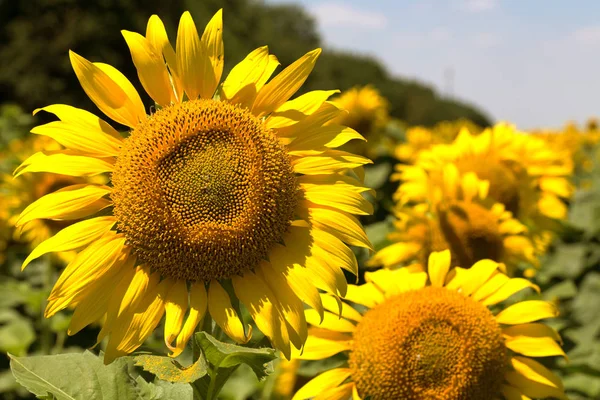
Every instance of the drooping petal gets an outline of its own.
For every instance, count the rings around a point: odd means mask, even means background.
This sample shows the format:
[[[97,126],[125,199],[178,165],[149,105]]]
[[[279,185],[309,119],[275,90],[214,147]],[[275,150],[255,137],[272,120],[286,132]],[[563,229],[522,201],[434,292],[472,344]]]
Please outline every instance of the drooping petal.
[[[98,217],[87,220],[81,221],[66,227],[53,236],[38,245],[28,256],[23,263],[22,270],[33,260],[49,252],[61,252],[75,250],[83,247],[98,239],[110,230],[116,222],[116,218],[111,216]]]
[[[362,315],[356,310],[346,303],[340,301],[333,296],[326,294],[321,294],[321,298],[323,306],[325,309],[346,319],[355,321],[356,322],[360,322],[362,319]]]
[[[387,266],[394,266],[407,261],[416,256],[422,248],[422,244],[414,242],[396,242],[378,251],[366,264],[370,266],[382,265]]]
[[[122,74],[112,67],[105,64],[97,63],[92,63],[71,51],[69,53],[72,66],[84,90],[89,97],[98,107],[103,112],[113,120],[124,125],[134,128],[138,123],[146,118],[144,107],[138,94],[130,83]]]
[[[563,400],[568,400],[563,391],[554,387],[542,384],[513,371],[507,371],[505,375],[506,380],[513,386],[518,388],[524,395],[534,398],[543,398],[554,397]]]
[[[330,150],[317,155],[297,158],[292,160],[292,165],[295,172],[300,174],[311,175],[329,174],[343,171],[348,169],[352,169],[366,164],[370,164],[373,162],[367,158],[344,152],[335,150]]]
[[[428,264],[428,271],[432,287],[443,287],[445,283],[447,274],[450,268],[451,258],[451,254],[449,250],[445,250],[440,252],[432,252],[429,257]]]
[[[189,314],[182,329],[177,337],[175,346],[171,347],[172,353],[169,355],[174,358],[183,352],[185,346],[192,336],[196,328],[204,317],[207,309],[208,299],[204,284],[203,282],[192,284],[190,292]]]
[[[110,205],[110,201],[102,197],[104,197],[112,191],[109,187],[92,185],[79,184],[66,187],[57,191],[44,196],[32,203],[22,211],[16,223],[17,227],[21,226],[30,221],[37,219],[55,219],[60,220],[79,219],[99,211]]]
[[[293,96],[296,92],[304,83],[311,72],[322,49],[316,49],[308,53],[287,67],[264,86],[257,96],[252,109],[253,113],[258,116],[268,114],[277,109]]]
[[[169,348],[171,343],[179,334],[182,328],[184,317],[188,307],[188,294],[187,285],[185,280],[175,280],[168,292],[165,299],[165,314],[164,337],[165,343]]]
[[[496,321],[501,324],[516,325],[536,321],[541,319],[557,317],[558,311],[552,303],[546,301],[536,300],[530,300],[517,303],[510,306],[499,313],[496,317]]]
[[[230,297],[222,286],[216,280],[212,280],[209,287],[208,296],[208,309],[210,314],[213,319],[229,337],[239,343],[246,343],[251,337],[251,331],[249,331],[247,336],[246,336],[242,322],[240,318],[231,303]]]
[[[144,88],[154,101],[163,107],[169,105],[173,96],[173,90],[171,85],[167,68],[160,49],[157,50],[148,39],[138,33],[122,30],[121,32],[128,46],[141,83]]]
[[[506,347],[519,354],[532,357],[561,356],[566,357],[564,351],[557,342],[561,339],[556,332],[551,328],[544,324],[538,323],[526,324],[511,326],[503,329],[503,335],[506,340]]]

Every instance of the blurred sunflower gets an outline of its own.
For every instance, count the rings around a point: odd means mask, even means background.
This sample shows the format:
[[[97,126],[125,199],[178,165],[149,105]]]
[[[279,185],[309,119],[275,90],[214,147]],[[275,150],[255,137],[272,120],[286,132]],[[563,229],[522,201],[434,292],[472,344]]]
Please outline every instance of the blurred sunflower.
[[[434,146],[429,150],[421,152],[414,166],[397,165],[398,173],[393,177],[404,182],[395,194],[395,199],[402,204],[431,201],[427,176],[434,176],[432,180],[442,180],[437,175],[441,175],[448,164],[454,164],[462,175],[473,171],[478,178],[489,182],[489,196],[496,201],[502,203],[507,211],[535,232],[557,228],[552,220],[563,219],[567,216],[567,207],[565,201],[573,194],[573,188],[568,178],[573,171],[566,152],[558,152],[548,146],[544,141],[516,131],[512,125],[499,124],[475,136],[464,129],[452,144]],[[422,168],[427,174],[414,173],[416,167]]]
[[[59,278],[50,295],[45,315],[49,317],[68,306],[75,308],[68,334],[73,334],[94,321],[105,318],[98,341],[109,335],[105,357],[106,363],[139,347],[166,314],[164,337],[173,357],[180,353],[207,312],[227,335],[239,343],[248,342],[252,331],[245,327],[229,297],[234,294],[246,307],[260,330],[288,357],[292,347],[301,348],[307,336],[302,300],[323,314],[318,288],[337,296],[345,296],[347,285],[342,268],[357,273],[355,254],[343,243],[369,245],[361,225],[352,214],[371,214],[373,206],[360,195],[369,189],[343,172],[370,162],[365,158],[334,149],[352,139],[365,139],[353,129],[337,124],[323,125],[343,112],[326,99],[338,91],[313,91],[289,101],[308,77],[321,50],[312,50],[267,82],[279,63],[265,46],[252,51],[219,86],[223,69],[222,11],[216,13],[200,38],[188,11],[181,16],[175,50],[171,47],[163,23],[156,15],[149,19],[146,35],[123,31],[141,82],[160,109],[148,116],[137,92],[127,78],[108,64],[92,63],[71,51],[70,60],[82,87],[98,108],[113,120],[132,129],[126,140],[113,127],[89,112],[65,105],[53,105],[38,109],[54,114],[61,120],[35,128],[37,133],[50,136],[68,149],[50,155],[34,154],[19,172],[42,171],[81,176],[110,173],[112,186],[73,185],[40,198],[20,214],[18,226],[37,219],[65,220],[82,219],[41,244],[28,259],[56,249],[82,249]]]
[[[8,174],[3,174],[0,184],[3,196],[1,213],[7,218],[6,228],[11,232],[9,235],[11,239],[27,243],[32,249],[72,223],[74,221],[42,220],[33,220],[21,225],[15,230],[19,214],[31,203],[50,193],[68,186],[93,182],[99,184],[105,183],[106,179],[102,177],[82,177],[52,174],[48,173],[31,174],[15,179],[20,175],[18,167],[14,177]],[[28,163],[26,156],[35,150],[41,154],[51,154],[62,149],[60,145],[48,137],[38,135],[24,139],[14,140],[9,145],[9,156],[5,157],[6,164],[13,166],[21,162]],[[74,256],[74,252],[63,252],[59,251],[55,254],[63,261],[71,261]]]
[[[302,353],[294,354],[299,359],[320,360],[342,352],[348,355],[348,366],[326,371],[309,382],[296,393],[293,399],[359,399],[368,397],[375,400],[386,399],[491,399],[566,398],[560,378],[531,357],[564,356],[558,334],[550,327],[537,321],[558,315],[552,303],[536,300],[524,301],[505,307],[498,305],[515,293],[529,287],[539,289],[524,278],[509,278],[498,270],[498,264],[489,260],[481,260],[469,269],[456,268],[450,272],[450,251],[431,254],[428,264],[428,272],[411,272],[406,269],[384,270],[366,274],[367,283],[361,286],[349,285],[346,299],[368,308],[362,314],[344,302],[340,304],[331,296],[323,295],[323,303],[328,310],[321,324],[319,314],[306,310],[307,321],[314,325]]]
[[[539,265],[533,243],[527,236],[527,228],[506,211],[504,205],[496,202],[487,196],[488,182],[480,180],[472,171],[461,176],[455,164],[447,164],[441,174],[428,176],[424,170],[413,166],[410,173],[421,175],[427,182],[428,191],[433,201],[410,207],[399,207],[396,211],[395,231],[387,237],[394,243],[378,251],[368,263],[372,266],[381,265],[392,268],[416,262],[423,268],[431,252],[451,249],[453,265],[472,265],[481,259],[491,259],[506,265],[509,275],[513,275],[515,269],[522,261],[533,266]]]
[[[480,127],[468,120],[461,119],[456,121],[443,121],[430,128],[419,126],[412,127],[407,130],[404,142],[397,145],[394,151],[394,156],[399,160],[405,163],[414,163],[421,151],[429,149],[432,146],[438,144],[447,144],[455,140],[461,130],[466,129],[472,134],[477,135],[483,130]]]
[[[361,87],[355,87],[345,92],[341,95],[333,99],[333,102],[348,112],[341,115],[331,122],[350,127],[368,138],[368,142],[352,142],[343,147],[350,152],[374,156],[376,148],[382,138],[381,131],[390,120],[389,111],[389,102],[380,94],[378,90],[369,85]]]

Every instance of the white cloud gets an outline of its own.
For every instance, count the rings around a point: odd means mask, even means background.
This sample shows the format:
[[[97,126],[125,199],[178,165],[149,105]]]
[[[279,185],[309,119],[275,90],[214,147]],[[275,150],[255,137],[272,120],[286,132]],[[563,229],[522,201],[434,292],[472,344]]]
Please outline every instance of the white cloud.
[[[437,27],[428,32],[403,32],[398,34],[393,37],[393,43],[397,48],[404,49],[415,49],[427,47],[431,48],[433,46],[439,45],[452,39],[452,33],[447,28],[441,27]]]
[[[465,10],[469,12],[477,13],[479,12],[490,11],[494,9],[498,6],[498,0],[463,0],[461,6]]]
[[[356,28],[357,27],[369,29],[382,29],[387,25],[388,19],[383,13],[373,12],[362,9],[355,8],[351,6],[342,3],[331,2],[315,5],[309,9],[317,19],[321,26],[328,26]]]

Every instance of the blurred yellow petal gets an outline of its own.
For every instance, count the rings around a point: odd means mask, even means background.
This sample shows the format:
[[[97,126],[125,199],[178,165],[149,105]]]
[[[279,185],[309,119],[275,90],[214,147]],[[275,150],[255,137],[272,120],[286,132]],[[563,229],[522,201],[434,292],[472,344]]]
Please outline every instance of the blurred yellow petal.
[[[496,317],[496,321],[501,324],[516,325],[536,321],[541,319],[557,317],[558,312],[555,306],[549,302],[538,300],[531,300],[517,303],[510,306],[499,313]]]
[[[283,70],[261,89],[257,96],[252,109],[253,113],[258,116],[271,113],[277,109],[293,96],[296,92],[303,84],[311,72],[322,49],[317,49],[308,53]]]
[[[154,101],[163,107],[169,105],[173,97],[172,88],[166,66],[160,49],[157,51],[153,45],[143,36],[137,33],[123,30],[121,32],[127,43],[142,86]]]
[[[451,254],[449,250],[445,250],[440,252],[432,252],[429,257],[428,264],[428,271],[432,287],[443,287],[445,283],[447,274],[450,268],[451,258]]]
[[[182,353],[185,347],[185,346],[195,332],[197,326],[203,319],[207,309],[208,299],[204,283],[201,282],[191,285],[189,305],[189,314],[182,329],[177,337],[175,346],[171,348],[172,352],[171,357],[175,357]]]
[[[92,63],[71,51],[69,53],[72,66],[85,92],[98,107],[103,112],[113,120],[124,125],[134,128],[141,120],[145,120],[146,116],[144,108],[138,93],[127,79],[115,69],[105,64],[97,63]]]
[[[337,298],[328,294],[321,294],[321,298],[323,306],[325,309],[333,313],[346,319],[358,322],[362,321],[362,315],[356,310],[346,303],[341,301]]]
[[[165,300],[165,311],[164,340],[167,347],[171,347],[171,343],[179,334],[183,325],[184,317],[188,307],[188,294],[187,285],[185,280],[174,280],[174,281],[167,294]]]
[[[506,385],[502,385],[502,393],[504,396],[506,400],[531,400],[531,398],[527,396],[526,396],[518,389],[514,387]]]
[[[533,381],[562,390],[564,388],[560,378],[538,362],[532,359],[518,356],[511,357],[511,365],[516,371],[525,377]]]
[[[314,397],[327,390],[338,386],[351,376],[351,370],[347,368],[336,368],[323,373],[314,378],[301,388],[294,396],[291,400],[305,400]]]
[[[527,279],[521,278],[512,278],[503,284],[499,289],[489,296],[481,301],[482,304],[487,306],[496,304],[500,302],[505,300],[514,294],[526,288],[532,288],[538,292],[540,291],[539,287]]]
[[[98,217],[78,222],[71,225],[63,229],[53,236],[38,245],[28,256],[23,263],[22,270],[33,260],[44,254],[51,252],[59,252],[75,250],[83,247],[98,239],[110,230],[116,222],[116,218],[111,216]]]
[[[534,398],[541,398],[554,397],[563,400],[567,400],[567,398],[562,390],[534,381],[514,371],[507,371],[505,375],[506,380],[513,386],[518,388],[524,395]]]
[[[251,331],[248,332],[248,336],[245,335],[243,324],[232,305],[228,294],[216,280],[211,280],[208,293],[208,309],[212,318],[227,335],[238,343],[246,343],[251,337]]]
[[[318,395],[314,397],[314,400],[347,400],[350,396],[354,387],[355,387],[355,382],[350,382],[335,388],[331,388]]]
[[[78,219],[87,216],[103,209],[111,204],[109,200],[102,198],[111,192],[111,188],[104,186],[88,185],[80,184],[66,187],[56,192],[51,193],[44,196],[32,203],[22,211],[16,223],[17,227],[21,226],[30,221],[37,219],[56,219],[60,220],[73,219]]]
[[[345,299],[352,302],[372,308],[384,301],[384,296],[380,290],[372,283],[366,283],[360,286],[354,285],[348,285],[347,293],[346,294]]]
[[[310,324],[320,328],[326,329],[338,332],[353,332],[356,327],[353,323],[337,315],[330,312],[324,312],[324,317],[322,323],[320,320],[320,316],[315,310],[311,309],[305,310],[306,321]]]

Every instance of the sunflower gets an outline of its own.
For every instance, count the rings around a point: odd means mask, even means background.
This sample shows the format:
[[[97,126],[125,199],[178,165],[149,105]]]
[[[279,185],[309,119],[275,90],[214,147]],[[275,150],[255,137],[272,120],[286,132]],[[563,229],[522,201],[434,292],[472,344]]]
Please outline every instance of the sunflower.
[[[368,263],[392,268],[416,262],[425,267],[430,252],[451,249],[453,265],[472,265],[480,260],[488,258],[506,265],[509,275],[513,275],[517,266],[523,262],[536,267],[538,263],[533,243],[528,236],[527,228],[506,211],[504,205],[496,202],[487,196],[488,182],[480,180],[472,171],[461,176],[455,164],[447,164],[440,175],[428,176],[424,170],[418,167],[412,167],[412,173],[418,174],[428,181],[427,185],[429,194],[432,201],[411,207],[399,207],[396,211],[395,231],[388,236],[394,243],[380,250]]]
[[[384,270],[366,274],[366,283],[361,286],[349,285],[346,299],[367,308],[362,314],[346,303],[339,303],[331,296],[323,295],[323,303],[328,309],[321,324],[319,315],[307,309],[307,319],[312,325],[303,353],[294,354],[298,359],[319,360],[341,353],[348,354],[347,366],[326,371],[309,382],[296,393],[294,400],[310,398],[323,399],[371,398],[375,400],[386,399],[493,399],[566,398],[561,380],[532,357],[564,356],[557,332],[538,320],[557,316],[556,308],[550,303],[538,300],[521,301],[506,308],[498,305],[515,293],[528,287],[539,289],[524,278],[509,278],[498,270],[499,264],[489,260],[481,260],[469,269],[456,268],[450,272],[450,251],[432,252],[428,264],[428,272],[410,272],[406,268],[392,271]]]
[[[390,120],[389,111],[389,102],[381,95],[379,91],[370,85],[361,86],[357,86],[345,92],[341,95],[333,99],[333,102],[348,112],[341,115],[331,122],[348,126],[367,137],[370,142],[353,142],[346,145],[344,149],[355,153],[366,154],[370,156],[376,156],[376,148],[384,138],[381,132]]]
[[[181,16],[175,50],[171,46],[161,19],[151,16],[145,36],[122,30],[143,86],[159,109],[148,116],[137,92],[127,78],[108,64],[90,62],[71,51],[70,60],[82,87],[97,107],[115,122],[131,128],[125,139],[111,125],[89,112],[66,105],[52,105],[39,109],[56,115],[60,120],[36,128],[36,133],[52,137],[67,149],[48,155],[37,153],[23,166],[24,170],[80,175],[110,174],[109,185],[73,185],[38,199],[22,212],[17,223],[21,226],[35,219],[65,220],[82,219],[39,245],[27,261],[50,250],[81,249],[59,278],[49,297],[46,318],[69,306],[75,309],[68,333],[73,334],[96,320],[105,320],[97,341],[107,337],[106,363],[139,347],[165,316],[164,339],[173,357],[181,353],[206,312],[225,333],[239,344],[249,341],[252,332],[242,321],[230,296],[242,301],[258,327],[284,355],[304,344],[307,334],[302,301],[323,313],[318,289],[343,297],[348,286],[341,268],[357,273],[356,259],[345,243],[367,247],[371,246],[355,215],[371,214],[373,206],[360,195],[369,189],[344,172],[365,164],[370,160],[334,149],[352,139],[365,139],[352,129],[337,124],[323,125],[344,112],[326,99],[337,91],[312,91],[289,101],[307,78],[322,50],[312,50],[269,80],[279,62],[264,46],[255,50],[234,67],[221,85],[223,68],[222,11],[216,12],[200,38],[189,11]]]
[[[414,166],[398,165],[395,178],[404,182],[395,194],[395,199],[402,204],[430,201],[427,176],[441,175],[448,164],[454,164],[462,175],[473,171],[478,178],[489,182],[489,196],[500,203],[520,221],[529,227],[533,235],[543,231],[557,229],[555,221],[566,218],[567,208],[565,202],[573,194],[573,188],[568,178],[573,172],[566,153],[553,150],[544,141],[516,131],[513,126],[501,123],[475,136],[464,129],[452,144],[438,145],[420,154]],[[415,166],[425,170],[426,174],[414,173]],[[434,181],[442,179],[434,177]]]
[[[455,140],[459,133],[466,128],[471,134],[478,135],[482,130],[480,127],[468,120],[462,119],[454,121],[443,121],[436,124],[433,128],[429,128],[421,126],[415,126],[408,129],[405,136],[405,141],[395,147],[394,156],[403,163],[414,163],[421,151],[429,149],[432,146],[438,144],[448,144]]]

